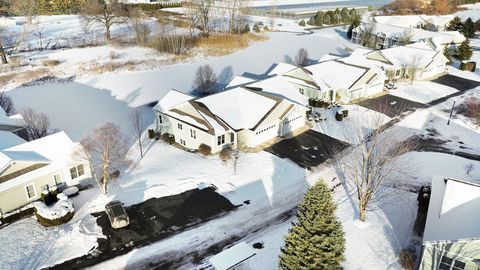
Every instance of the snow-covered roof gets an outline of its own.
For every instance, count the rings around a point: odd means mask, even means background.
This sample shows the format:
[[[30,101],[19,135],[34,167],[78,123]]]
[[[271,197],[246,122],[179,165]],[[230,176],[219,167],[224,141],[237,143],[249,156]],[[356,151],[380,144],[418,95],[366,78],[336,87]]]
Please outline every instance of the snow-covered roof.
[[[296,66],[291,64],[285,63],[279,63],[266,75],[270,76],[277,75],[281,75],[286,73],[294,69],[299,68]]]
[[[410,66],[414,58],[416,61],[417,59],[419,68],[424,68],[430,64],[434,58],[438,56],[442,57],[444,55],[440,52],[432,49],[429,46],[422,42],[423,43],[415,43],[410,45],[394,47],[386,49],[379,51],[389,62],[396,66]],[[445,59],[446,63],[449,60]]]
[[[233,246],[221,252],[209,259],[210,262],[213,266],[215,270],[227,270],[247,260],[255,255],[254,249],[244,242],[240,242],[240,243]]]
[[[195,102],[204,104],[212,113],[221,119],[234,129],[236,130],[243,129],[249,129],[254,128],[257,123],[277,104],[277,101],[272,98],[267,97],[239,87],[202,98],[196,100]]]
[[[171,90],[154,106],[154,110],[156,110],[160,112],[164,112],[169,110],[187,101],[194,99],[194,97],[176,90]]]
[[[286,99],[290,101],[304,106],[308,104],[308,98],[304,95],[298,92],[298,89],[290,83],[291,79],[290,77],[286,77],[281,75],[277,75],[270,78],[247,85],[246,87],[251,87],[280,97]]]
[[[225,88],[227,89],[230,88],[241,86],[255,82],[256,80],[254,79],[242,76],[235,76],[229,83]]]
[[[434,16],[422,14],[424,15],[414,15],[392,16],[375,16],[374,19],[377,23],[379,23],[397,26],[409,28],[417,27],[422,25],[429,24],[436,26],[444,26],[450,22],[454,17],[453,15]]]
[[[22,175],[7,181],[0,184],[0,192],[12,188],[29,181],[38,174],[44,173],[48,170],[57,170],[63,168],[71,163],[73,159],[72,154],[80,145],[72,141],[65,132],[60,132],[35,140],[7,148],[1,151],[2,155],[0,155],[0,171],[4,166],[12,161],[39,163],[48,163],[49,165]]]
[[[338,56],[330,54],[326,54],[324,55],[320,58],[318,62],[322,62],[334,60],[342,58],[341,56]]]
[[[24,127],[25,126],[25,122],[23,120],[22,116],[18,114],[10,116],[8,116],[5,112],[1,106],[0,109],[0,130],[5,130],[12,131],[17,130]]]
[[[26,141],[13,133],[8,131],[4,131],[0,130],[0,151],[4,149],[12,147],[26,142]]]
[[[312,73],[311,77],[317,82],[325,82],[329,87],[339,89],[348,89],[362,76],[366,73],[367,69],[355,66],[337,61],[327,61],[321,63],[305,67],[309,71]]]
[[[435,176],[432,181],[431,195],[424,234],[423,242],[448,241],[452,241],[466,239],[480,239],[480,230],[478,226],[480,219],[480,185],[474,183],[453,179],[439,177]]]

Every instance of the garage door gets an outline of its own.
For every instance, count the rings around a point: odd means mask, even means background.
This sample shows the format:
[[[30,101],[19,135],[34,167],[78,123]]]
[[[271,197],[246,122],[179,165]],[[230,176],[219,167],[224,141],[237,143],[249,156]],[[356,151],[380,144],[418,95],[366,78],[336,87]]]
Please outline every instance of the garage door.
[[[254,136],[255,147],[256,146],[262,144],[262,143],[267,141],[278,136],[278,124],[271,124],[273,125],[261,127],[255,131]]]
[[[440,66],[429,70],[425,70],[422,75],[421,77],[423,77],[420,79],[429,79],[437,76],[445,72],[445,68],[444,66]]]
[[[286,118],[283,122],[283,134],[281,135],[285,135],[305,125],[305,115],[296,115],[298,116],[290,117]]]

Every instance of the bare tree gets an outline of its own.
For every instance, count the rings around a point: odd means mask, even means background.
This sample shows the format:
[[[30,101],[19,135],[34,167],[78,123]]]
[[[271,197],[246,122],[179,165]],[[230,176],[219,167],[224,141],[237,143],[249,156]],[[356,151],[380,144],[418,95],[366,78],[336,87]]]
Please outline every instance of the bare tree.
[[[300,48],[298,51],[296,56],[295,57],[295,64],[299,66],[306,66],[310,63],[308,51],[304,48]]]
[[[35,0],[14,0],[10,1],[10,6],[9,8],[10,12],[16,15],[22,16],[26,16],[28,23],[32,23],[33,19],[37,16],[38,12],[38,7],[39,1]]]
[[[211,94],[215,92],[217,85],[217,77],[215,73],[210,65],[202,65],[196,71],[193,83],[194,88],[203,96],[206,96]]]
[[[144,19],[146,18],[139,8],[135,7],[128,7],[128,14],[127,12],[128,21],[135,32],[136,36],[136,40],[138,44],[146,44],[148,41],[148,37],[150,33],[150,30]]]
[[[470,117],[473,121],[477,128],[480,127],[480,99],[474,97],[470,98],[461,106],[465,108],[465,116]]]
[[[42,51],[45,49],[47,49],[50,44],[51,40],[52,39],[47,39],[46,44],[44,42],[44,38],[45,38],[44,34],[45,30],[43,26],[39,26],[41,25],[38,23],[35,24],[35,29],[33,34],[37,39],[37,45],[39,50]]]
[[[353,142],[353,146],[348,151],[340,153],[340,150],[337,151],[336,166],[341,180],[348,186],[352,188],[357,200],[357,205],[359,213],[359,220],[363,222],[366,220],[366,211],[371,207],[373,203],[380,204],[380,198],[386,194],[389,187],[386,180],[390,179],[401,173],[404,175],[408,173],[411,168],[407,161],[401,156],[416,149],[416,139],[410,139],[409,134],[403,134],[404,131],[395,127],[389,128],[385,128],[385,119],[380,116],[358,121],[357,125],[345,134],[349,141]]]
[[[194,2],[190,1],[187,1],[183,6],[185,9],[185,14],[186,22],[187,22],[190,34],[192,37],[195,33],[195,32],[200,20],[200,17],[198,13],[198,7]]]
[[[113,123],[107,122],[94,130],[85,138],[81,140],[82,150],[74,153],[75,157],[89,162],[93,174],[103,194],[107,194],[107,186],[111,179],[114,172],[122,170],[128,167],[131,163],[127,156],[128,152],[128,144],[126,139],[122,133],[119,126]]]
[[[87,24],[93,23],[97,23],[101,25],[105,28],[105,37],[107,41],[111,41],[111,27],[115,25],[120,25],[126,23],[126,12],[121,3],[117,0],[87,0],[83,6],[82,11],[82,17]]]
[[[8,35],[5,27],[1,27],[0,25],[0,57],[3,65],[8,63],[6,55],[6,49],[4,44],[7,36]]]
[[[228,13],[228,31],[230,34],[234,34],[239,33],[242,28],[246,23],[246,18],[244,14],[244,10],[246,5],[247,5],[247,1],[243,0],[226,0],[225,2]]]
[[[212,15],[211,12],[213,8],[213,1],[211,0],[196,0],[195,4],[196,4],[198,9],[198,13],[200,17],[199,20],[202,30],[207,34],[210,32],[211,28],[211,24],[210,20]]]
[[[56,130],[52,129],[49,117],[44,113],[38,113],[30,108],[26,108],[21,111],[21,114],[26,124],[26,132],[27,140],[32,141],[30,140],[35,140],[56,132]]]
[[[10,30],[6,27],[4,27],[0,26],[0,57],[1,61],[4,65],[8,63],[7,55],[17,48],[23,40],[24,36],[24,33],[21,34],[15,31],[11,30]]]
[[[413,84],[413,82],[416,78],[418,71],[419,71],[422,60],[423,57],[420,55],[413,55],[409,60],[407,66],[408,76],[410,80],[411,84]]]
[[[144,118],[142,114],[140,109],[136,109],[130,113],[129,118],[130,125],[136,139],[137,140],[140,152],[141,157],[142,159],[144,155],[143,150],[143,140],[142,136],[144,131],[147,129],[148,125],[147,121]]]
[[[399,36],[398,41],[399,39],[399,44],[400,46],[404,46],[409,44],[413,42],[411,41],[413,33],[412,30],[406,30]]]
[[[4,110],[7,115],[11,115],[15,113],[15,110],[13,100],[6,94],[2,91],[1,93],[0,91],[0,107]]]
[[[371,47],[372,47],[375,40],[375,25],[372,23],[364,23],[362,28],[363,32],[362,39],[362,46]]]

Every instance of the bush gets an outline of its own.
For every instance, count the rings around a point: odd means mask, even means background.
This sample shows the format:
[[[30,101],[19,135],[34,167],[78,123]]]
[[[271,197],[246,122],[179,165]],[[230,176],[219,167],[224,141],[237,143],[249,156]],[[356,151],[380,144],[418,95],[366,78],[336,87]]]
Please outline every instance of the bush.
[[[39,223],[44,226],[47,227],[60,225],[66,223],[72,219],[74,214],[74,210],[72,202],[68,200],[60,200],[52,206],[47,206],[42,202],[34,202],[35,214]]]
[[[242,32],[240,33],[246,33],[250,32],[250,29],[249,24],[246,24]]]
[[[56,194],[54,194],[51,192],[47,190],[43,190],[41,194],[41,201],[45,203],[47,206],[50,205],[51,205],[58,201],[57,200]]]
[[[163,141],[169,144],[170,144],[170,145],[175,143],[175,140],[174,135],[166,133],[165,133],[161,135],[163,136],[162,137]]]
[[[52,66],[56,66],[60,64],[60,61],[58,60],[44,60],[42,63],[42,65],[47,67]]]
[[[205,156],[211,155],[211,147],[207,145],[202,143],[199,147],[198,149],[201,154]]]
[[[265,30],[263,31],[269,31],[269,29],[267,25],[265,25],[263,29]]]
[[[150,139],[154,139],[155,137],[155,133],[153,129],[148,129],[148,138]]]
[[[259,31],[260,33],[260,27],[258,23],[256,22],[253,27],[253,30],[258,33]]]
[[[415,265],[416,261],[415,255],[413,254],[409,251],[405,249],[402,249],[400,253],[400,255],[399,259],[400,263],[404,269],[409,270],[413,269]]]
[[[299,22],[299,26],[304,26],[302,27],[306,26],[305,20],[302,20]]]
[[[329,103],[322,100],[309,99],[309,106],[315,107],[319,107],[324,108],[329,106],[330,105]]]
[[[232,154],[233,154],[231,147],[226,147],[220,151],[219,156],[220,159],[225,162],[230,159],[232,158]]]

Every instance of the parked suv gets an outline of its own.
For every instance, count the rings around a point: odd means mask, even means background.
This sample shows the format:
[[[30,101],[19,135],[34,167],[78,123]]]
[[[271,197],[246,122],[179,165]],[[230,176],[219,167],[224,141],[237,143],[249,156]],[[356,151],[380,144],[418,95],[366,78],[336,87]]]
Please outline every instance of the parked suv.
[[[128,226],[130,222],[127,214],[123,205],[124,204],[119,201],[111,201],[105,205],[105,209],[108,217],[111,223],[112,228],[117,229],[122,228]]]

